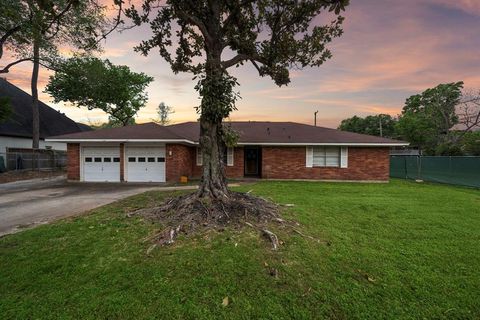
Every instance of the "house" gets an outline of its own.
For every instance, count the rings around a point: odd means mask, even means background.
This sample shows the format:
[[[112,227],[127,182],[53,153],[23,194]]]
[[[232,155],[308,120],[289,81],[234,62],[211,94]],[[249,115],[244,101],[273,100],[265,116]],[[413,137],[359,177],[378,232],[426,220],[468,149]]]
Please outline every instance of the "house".
[[[32,96],[4,79],[0,77],[0,97],[8,97],[13,113],[9,120],[0,124],[0,154],[6,153],[8,149],[32,149]],[[40,149],[50,148],[56,150],[66,150],[66,143],[50,142],[46,143],[44,139],[48,136],[60,135],[91,130],[87,125],[77,123],[39,100],[40,138]]]
[[[395,146],[404,146],[409,144],[401,141],[290,122],[252,122],[231,122],[232,128],[239,133],[240,137],[236,147],[228,149],[225,156],[226,173],[229,178],[255,177],[269,179],[307,179],[330,180],[389,181],[389,148]],[[162,126],[152,123],[70,134],[48,138],[48,142],[67,143],[68,165],[68,179],[81,181],[172,182],[178,181],[181,175],[196,178],[201,176],[202,157],[199,147],[199,122],[187,122],[168,126]]]

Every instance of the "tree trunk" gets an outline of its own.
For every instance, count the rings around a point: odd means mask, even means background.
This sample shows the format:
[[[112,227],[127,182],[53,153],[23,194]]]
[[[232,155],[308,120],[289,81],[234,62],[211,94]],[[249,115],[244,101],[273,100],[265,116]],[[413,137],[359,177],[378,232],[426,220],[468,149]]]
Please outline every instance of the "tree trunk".
[[[202,154],[203,168],[203,173],[198,192],[199,197],[203,198],[218,199],[228,197],[228,192],[227,183],[223,158],[225,150],[225,145],[222,132],[222,122],[221,111],[216,109],[221,105],[214,102],[223,98],[214,94],[219,94],[217,90],[206,90],[208,97],[202,96],[202,111],[200,119],[200,146]],[[214,50],[212,54],[207,54],[206,69],[206,83],[210,83],[209,80],[220,79],[223,71],[221,65],[221,48]],[[210,101],[210,105],[205,107],[205,101]]]
[[[33,45],[33,68],[31,80],[32,105],[32,149],[39,149],[40,130],[39,119],[39,110],[38,91],[37,84],[38,86],[39,64],[39,45],[38,40],[34,40]]]
[[[203,172],[198,194],[202,198],[206,198],[215,199],[228,197],[228,191],[224,165],[223,162],[223,154],[224,150],[221,132],[222,125],[221,121],[216,122],[216,123],[209,120],[205,117],[200,117],[200,145],[203,161]]]

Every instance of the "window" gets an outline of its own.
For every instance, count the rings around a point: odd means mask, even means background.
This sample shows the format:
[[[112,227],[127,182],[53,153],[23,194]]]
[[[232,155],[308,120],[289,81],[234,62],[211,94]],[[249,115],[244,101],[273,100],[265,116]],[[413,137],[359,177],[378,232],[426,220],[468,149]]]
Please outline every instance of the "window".
[[[128,162],[136,162],[136,158],[134,157],[128,157]]]
[[[148,159],[148,162],[155,162],[155,158],[153,157],[148,157],[147,161]]]
[[[313,147],[313,167],[340,167],[340,157],[341,155],[339,147]]]
[[[92,157],[86,157],[85,160],[85,162],[92,162]]]
[[[138,157],[138,162],[146,162],[146,158],[144,157]]]
[[[233,166],[234,164],[234,149],[233,147],[229,147],[226,149],[226,153],[223,154],[223,163],[228,166]],[[196,149],[196,165],[198,166],[202,166],[203,164],[203,158],[201,150],[198,146]]]
[[[196,165],[198,166],[202,166],[203,162],[202,153],[200,148],[198,146],[196,149]]]
[[[120,158],[118,157],[114,157],[113,160],[113,162],[120,162]]]
[[[94,162],[102,162],[102,158],[100,157],[95,157],[94,160]]]
[[[233,157],[234,152],[234,148],[230,147],[226,148],[226,151],[223,156],[223,163],[228,166],[233,166],[234,156]]]
[[[103,161],[106,162],[111,162],[112,159],[109,157],[104,157]]]
[[[163,157],[158,157],[157,160],[157,162],[165,162],[165,158]]]

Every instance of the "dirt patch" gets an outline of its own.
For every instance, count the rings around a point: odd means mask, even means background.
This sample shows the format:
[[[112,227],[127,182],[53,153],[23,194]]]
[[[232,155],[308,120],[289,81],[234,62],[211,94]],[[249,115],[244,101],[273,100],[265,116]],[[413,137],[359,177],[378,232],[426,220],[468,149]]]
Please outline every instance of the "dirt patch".
[[[275,234],[267,229],[268,224],[273,222],[285,225],[286,221],[281,218],[279,207],[274,203],[263,198],[253,196],[247,193],[242,193],[230,191],[227,198],[221,199],[217,199],[213,201],[205,198],[199,198],[196,192],[168,199],[164,203],[157,207],[144,209],[129,213],[128,216],[141,215],[160,223],[166,228],[163,231],[151,237],[151,240],[160,245],[171,244],[179,234],[190,235],[202,232],[207,229],[221,230],[227,227],[239,228],[250,227],[257,229],[265,236],[271,240],[273,249],[278,248],[278,239]]]
[[[65,174],[65,171],[60,170],[56,171],[40,171],[24,170],[22,171],[8,171],[0,174],[0,184],[5,183],[18,181],[25,180],[40,178],[51,178],[63,175]]]

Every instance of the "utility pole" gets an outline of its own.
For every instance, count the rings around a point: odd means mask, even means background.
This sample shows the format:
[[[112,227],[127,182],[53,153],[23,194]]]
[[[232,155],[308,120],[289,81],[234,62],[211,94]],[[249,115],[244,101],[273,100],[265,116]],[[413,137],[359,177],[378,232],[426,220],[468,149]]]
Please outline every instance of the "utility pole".
[[[314,111],[314,125],[316,128],[317,124],[317,117],[318,109],[315,113]]]

